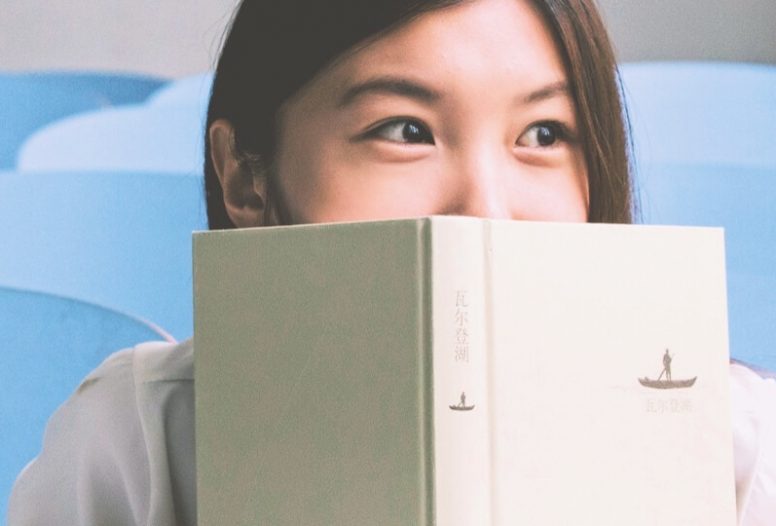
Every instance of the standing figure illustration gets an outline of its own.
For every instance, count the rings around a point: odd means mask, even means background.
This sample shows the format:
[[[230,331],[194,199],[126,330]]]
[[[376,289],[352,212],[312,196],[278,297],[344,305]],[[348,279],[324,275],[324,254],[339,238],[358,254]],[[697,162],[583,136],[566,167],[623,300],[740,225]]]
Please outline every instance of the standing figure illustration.
[[[454,405],[449,405],[449,408],[456,411],[470,411],[474,409],[474,405],[466,405],[466,396],[465,392],[461,392],[460,399],[459,403]]]
[[[672,359],[667,348],[663,357],[663,364],[664,368],[662,372],[660,376],[661,378],[664,372],[667,380],[670,382],[672,378],[671,377],[671,363]]]
[[[666,348],[663,358],[663,368],[657,379],[653,380],[648,377],[638,378],[639,383],[646,387],[658,389],[665,389],[686,388],[693,387],[698,376],[686,379],[672,380],[671,364],[674,358]],[[663,379],[664,374],[666,378]]]

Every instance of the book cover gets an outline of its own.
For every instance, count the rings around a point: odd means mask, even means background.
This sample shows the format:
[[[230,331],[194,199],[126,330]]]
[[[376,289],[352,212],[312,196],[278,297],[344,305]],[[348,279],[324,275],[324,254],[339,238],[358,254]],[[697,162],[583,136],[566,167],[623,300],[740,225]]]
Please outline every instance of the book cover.
[[[434,217],[402,220],[281,227],[199,233],[194,237],[196,418],[199,524],[644,525],[735,525],[735,505],[729,389],[723,234],[720,229],[518,222],[456,217]]]

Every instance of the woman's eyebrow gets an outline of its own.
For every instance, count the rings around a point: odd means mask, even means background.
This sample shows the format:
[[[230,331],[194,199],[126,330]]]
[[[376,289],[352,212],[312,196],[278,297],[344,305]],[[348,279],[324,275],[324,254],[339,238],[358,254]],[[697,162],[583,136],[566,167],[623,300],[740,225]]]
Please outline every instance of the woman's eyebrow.
[[[337,107],[343,107],[351,104],[358,98],[364,95],[372,93],[397,95],[418,100],[425,103],[431,103],[436,101],[441,98],[441,94],[433,89],[411,80],[402,77],[388,76],[376,77],[360,82],[348,87],[338,102]]]
[[[570,94],[568,83],[564,80],[549,84],[528,94],[518,98],[519,102],[524,105],[538,102],[561,95],[566,96]]]

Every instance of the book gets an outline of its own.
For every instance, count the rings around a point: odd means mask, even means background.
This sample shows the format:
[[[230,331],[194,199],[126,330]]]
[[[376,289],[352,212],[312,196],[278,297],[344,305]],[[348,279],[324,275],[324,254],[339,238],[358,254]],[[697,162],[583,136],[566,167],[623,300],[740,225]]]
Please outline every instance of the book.
[[[438,216],[416,219],[277,227],[194,234],[196,430],[198,511],[200,524],[335,525],[529,525],[732,526],[736,521],[730,404],[723,231],[711,228],[546,223]]]

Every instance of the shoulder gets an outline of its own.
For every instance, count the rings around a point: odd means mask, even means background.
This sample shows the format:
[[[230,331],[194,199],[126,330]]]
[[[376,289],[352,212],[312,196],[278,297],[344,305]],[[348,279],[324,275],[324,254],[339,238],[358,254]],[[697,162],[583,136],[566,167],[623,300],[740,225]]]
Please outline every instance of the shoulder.
[[[184,509],[178,515],[193,515],[193,491],[177,481],[194,475],[181,466],[193,463],[193,351],[191,341],[178,344],[159,342],[146,343],[114,353],[86,377],[72,395],[49,419],[40,455],[27,466],[17,480],[9,505],[9,524],[45,524],[49,523],[102,524],[186,523],[176,519],[176,504]],[[152,504],[151,494],[163,496],[161,504]],[[175,451],[168,451],[168,444],[174,445]]]
[[[756,371],[740,363],[732,363],[730,367],[730,375],[736,479],[736,487],[740,524],[747,525],[773,524],[776,519],[776,380],[767,373]]]
[[[193,380],[193,348],[192,339],[176,344],[154,342],[142,344],[131,350],[134,374],[138,382],[145,383],[176,381],[188,382]]]
[[[758,427],[768,427],[776,424],[776,376],[769,372],[756,370],[744,364],[734,361],[730,366],[730,375],[731,395],[735,419],[739,421],[746,420],[758,423]]]
[[[180,343],[160,342],[148,342],[139,344],[134,347],[118,351],[107,358],[85,378],[77,390],[76,394],[82,393],[93,385],[100,383],[105,386],[105,381],[127,383],[126,387],[130,387],[135,384],[143,384],[158,381],[193,381],[193,347],[191,339]]]

